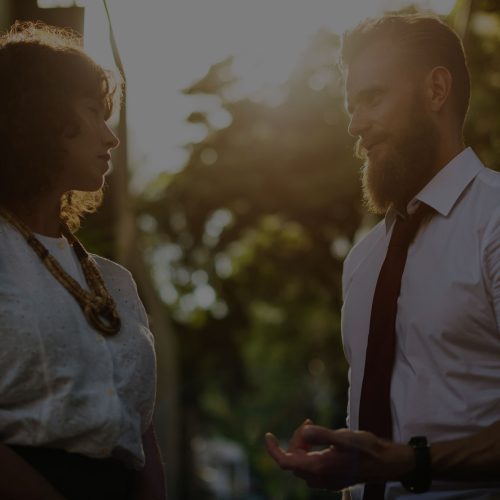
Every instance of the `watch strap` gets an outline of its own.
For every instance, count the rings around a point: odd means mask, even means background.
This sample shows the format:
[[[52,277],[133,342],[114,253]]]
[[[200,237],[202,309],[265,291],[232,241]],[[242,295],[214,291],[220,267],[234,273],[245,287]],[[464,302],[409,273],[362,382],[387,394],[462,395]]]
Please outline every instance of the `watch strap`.
[[[401,481],[403,486],[409,491],[413,493],[422,493],[429,490],[431,483],[431,465],[430,446],[425,436],[413,436],[408,443],[413,448],[415,455],[415,469]]]

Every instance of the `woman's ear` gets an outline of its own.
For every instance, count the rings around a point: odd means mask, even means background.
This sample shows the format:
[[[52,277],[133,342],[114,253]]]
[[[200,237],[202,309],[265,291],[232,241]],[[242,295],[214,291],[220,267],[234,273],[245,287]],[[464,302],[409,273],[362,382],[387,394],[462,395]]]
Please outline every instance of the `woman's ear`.
[[[426,99],[430,110],[436,112],[440,112],[447,101],[450,95],[453,82],[453,78],[449,70],[446,67],[438,66],[433,68],[428,74],[425,81],[426,89]]]

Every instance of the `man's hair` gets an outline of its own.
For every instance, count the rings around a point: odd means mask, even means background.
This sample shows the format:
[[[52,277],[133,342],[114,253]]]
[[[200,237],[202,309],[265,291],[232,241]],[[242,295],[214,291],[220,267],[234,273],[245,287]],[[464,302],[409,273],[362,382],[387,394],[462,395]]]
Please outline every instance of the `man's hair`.
[[[427,69],[439,66],[447,67],[453,79],[451,93],[457,117],[462,125],[468,109],[470,96],[470,76],[466,61],[463,45],[457,33],[437,17],[419,14],[409,14],[407,15],[388,15],[377,18],[367,19],[343,35],[340,62],[341,68],[346,69],[361,52],[372,44],[380,41],[384,41],[394,44],[402,49],[407,55],[407,60],[414,65],[419,65]]]
[[[72,31],[46,25],[42,23],[16,22],[9,31],[0,36],[0,205],[30,207],[40,197],[49,192],[56,181],[63,167],[61,163],[61,139],[66,131],[70,130],[76,134],[79,130],[79,123],[74,105],[79,98],[86,97],[96,99],[104,105],[107,119],[112,113],[114,99],[118,87],[113,75],[94,62],[83,50],[80,36]],[[81,216],[86,212],[94,212],[102,200],[102,191],[91,193],[72,191],[62,196],[60,217],[74,230],[78,229]]]

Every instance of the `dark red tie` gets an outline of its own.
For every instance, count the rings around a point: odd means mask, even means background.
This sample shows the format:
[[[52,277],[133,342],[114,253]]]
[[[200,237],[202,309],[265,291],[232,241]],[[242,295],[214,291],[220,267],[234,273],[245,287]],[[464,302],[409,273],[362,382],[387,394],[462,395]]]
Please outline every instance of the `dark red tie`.
[[[392,439],[392,423],[390,397],[391,379],[394,363],[396,339],[396,331],[395,327],[397,310],[397,304],[401,286],[401,280],[406,261],[408,249],[416,234],[425,215],[430,213],[431,209],[426,205],[421,204],[415,213],[404,219],[398,216],[393,231],[385,259],[378,278],[373,298],[362,388],[359,413],[359,429],[369,431],[382,438],[387,439]],[[366,484],[364,493],[363,500],[376,500],[384,498],[385,484]]]

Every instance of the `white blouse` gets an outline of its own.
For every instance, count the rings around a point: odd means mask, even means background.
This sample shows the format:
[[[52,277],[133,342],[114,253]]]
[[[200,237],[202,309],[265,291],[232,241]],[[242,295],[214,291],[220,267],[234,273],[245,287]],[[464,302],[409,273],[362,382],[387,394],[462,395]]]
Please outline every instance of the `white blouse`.
[[[152,334],[148,328],[147,318],[130,273],[118,264],[97,256],[93,256],[102,274],[108,290],[116,302],[122,325],[120,333],[106,338],[89,325],[77,302],[47,269],[22,236],[8,223],[0,219],[0,438],[3,443],[58,448],[96,458],[114,456],[135,469],[142,467],[145,461],[141,437],[151,422],[156,388],[156,368]],[[51,238],[37,234],[37,237],[68,273],[87,289],[87,285],[74,251],[65,238]]]

